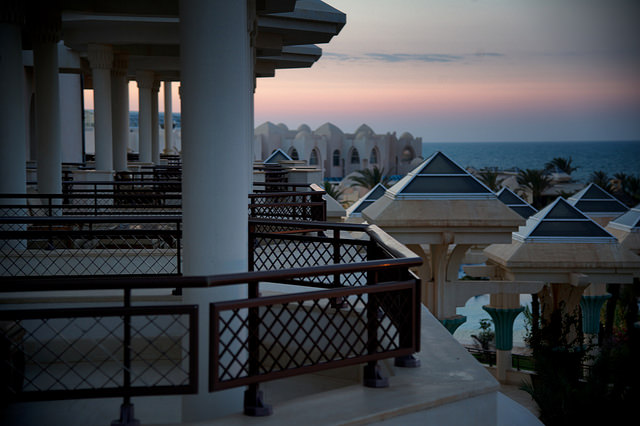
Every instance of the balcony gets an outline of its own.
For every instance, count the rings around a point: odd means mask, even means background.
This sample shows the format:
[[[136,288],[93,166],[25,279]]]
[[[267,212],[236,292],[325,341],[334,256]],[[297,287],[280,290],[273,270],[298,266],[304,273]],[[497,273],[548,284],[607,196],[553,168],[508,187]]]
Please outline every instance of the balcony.
[[[420,350],[420,281],[408,270],[422,261],[375,226],[334,224],[309,219],[324,217],[317,193],[290,191],[282,193],[264,192],[250,196],[249,245],[249,272],[222,276],[182,277],[180,265],[180,216],[147,216],[141,212],[159,206],[138,198],[138,203],[118,212],[118,195],[97,192],[78,196],[66,193],[67,201],[51,196],[30,213],[23,202],[4,206],[5,214],[0,221],[0,245],[4,254],[0,274],[3,307],[0,316],[2,327],[2,370],[9,379],[3,389],[4,400],[13,402],[120,397],[130,406],[132,397],[189,394],[197,391],[198,363],[199,328],[208,330],[209,392],[246,385],[244,413],[258,415],[270,412],[259,391],[260,383],[305,374],[364,364],[362,376],[365,386],[377,387],[389,385],[379,368],[378,361],[396,357],[400,365]],[[241,286],[248,296],[243,299],[210,303],[208,323],[197,322],[198,305],[183,305],[180,294],[184,289]],[[75,216],[79,205],[94,216]]]

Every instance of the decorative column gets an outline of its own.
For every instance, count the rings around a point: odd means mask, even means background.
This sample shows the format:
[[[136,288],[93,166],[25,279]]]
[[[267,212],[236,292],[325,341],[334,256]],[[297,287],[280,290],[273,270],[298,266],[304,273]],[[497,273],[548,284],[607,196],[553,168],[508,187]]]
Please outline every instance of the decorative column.
[[[580,306],[582,314],[582,330],[585,335],[586,344],[593,343],[597,343],[600,329],[600,314],[603,304],[612,296],[608,293],[606,293],[606,284],[591,284],[585,291],[580,300]]]
[[[138,134],[139,138],[139,162],[152,163],[152,97],[151,93],[154,82],[154,74],[152,71],[138,70],[136,74],[136,78],[139,90],[139,111],[138,124],[139,130]]]
[[[0,169],[2,177],[0,181],[0,193],[11,193],[26,194],[26,124],[24,98],[24,70],[22,56],[21,26],[24,22],[24,6],[21,0],[8,0],[0,3]],[[20,200],[7,200],[0,202],[13,203],[24,203],[24,199]]]
[[[113,61],[113,54],[111,46],[95,44],[89,44],[88,49],[88,57],[92,71],[94,94],[95,145],[95,165],[96,171],[113,171],[113,144],[112,121],[111,94],[111,69]]]
[[[494,323],[496,339],[496,356],[497,378],[501,383],[507,381],[507,371],[512,369],[511,352],[513,345],[513,325],[515,318],[525,309],[519,303],[519,294],[496,294],[490,296],[490,305],[483,306],[484,310],[489,313]]]
[[[111,73],[112,85],[112,112],[113,152],[113,163],[115,171],[127,171],[127,152],[129,136],[129,98],[127,73],[128,67],[128,54],[124,53],[119,53],[114,55],[113,66]]]
[[[158,97],[160,85],[160,81],[154,80],[151,92],[151,136],[152,156],[152,160],[154,164],[159,164],[160,162],[159,132],[159,114]]]
[[[29,14],[29,26],[32,34],[35,78],[35,107],[37,146],[37,170],[38,192],[44,194],[61,194],[62,188],[60,100],[59,91],[58,41],[60,40],[61,26],[60,15],[55,5],[47,5],[43,3],[34,11]]]
[[[164,150],[164,154],[173,154],[173,130],[172,107],[172,86],[171,81],[164,81]]]
[[[183,224],[184,276],[217,274],[246,271],[248,266],[248,217],[246,203],[249,172],[245,144],[238,140],[240,135],[245,135],[251,112],[247,100],[250,89],[250,67],[248,61],[247,1],[214,2],[203,0],[182,0],[180,4],[180,54],[182,89]],[[201,421],[243,410],[243,391],[239,389],[209,393],[206,380],[199,380],[198,395],[183,396],[183,422]],[[244,297],[246,291],[236,286],[226,286],[222,288],[198,289],[184,289],[184,303],[199,305],[200,324],[208,324],[209,302]],[[199,373],[202,378],[209,376],[208,355],[209,340],[207,326],[199,329],[200,352],[199,361]],[[256,401],[249,397],[245,401]]]

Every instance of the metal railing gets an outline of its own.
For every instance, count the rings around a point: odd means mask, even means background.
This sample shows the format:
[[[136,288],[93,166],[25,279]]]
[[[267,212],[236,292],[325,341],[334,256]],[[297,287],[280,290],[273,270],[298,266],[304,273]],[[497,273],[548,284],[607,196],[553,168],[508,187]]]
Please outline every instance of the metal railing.
[[[171,216],[155,217],[119,216],[115,217],[0,217],[0,277],[67,276],[119,275],[181,275],[181,217]]]
[[[99,192],[88,193],[80,192],[81,193],[53,194],[0,194],[0,217],[21,216],[39,216],[48,217],[71,216],[108,216],[141,215],[151,216],[158,215],[181,215],[181,193],[118,193],[118,194]]]
[[[291,191],[289,192],[266,192],[249,194],[249,216],[253,218],[294,220],[301,220],[326,221],[326,204],[322,196],[326,193],[323,191],[309,191],[301,192]]]
[[[257,270],[244,273],[202,277],[58,277],[42,278],[0,277],[0,293],[35,294],[54,291],[122,290],[124,305],[95,308],[8,309],[6,304],[0,313],[1,335],[0,369],[11,379],[2,385],[5,398],[14,401],[121,396],[125,398],[124,410],[130,407],[130,396],[192,393],[197,389],[197,347],[207,344],[197,341],[197,308],[191,305],[131,306],[131,292],[137,289],[198,288],[247,285],[249,298],[209,304],[209,391],[247,385],[244,411],[249,414],[266,414],[258,384],[268,380],[345,366],[366,363],[364,380],[367,386],[380,386],[386,384],[377,368],[377,361],[385,358],[407,356],[419,351],[420,281],[408,270],[423,261],[374,226],[281,222],[270,243],[262,240],[276,221],[250,220],[250,268],[265,264],[265,257],[282,256],[281,266],[274,270]],[[260,295],[260,284],[267,283],[314,285],[320,290],[265,297]],[[308,245],[307,253],[316,259],[303,265],[297,258],[288,256],[289,249],[277,253],[252,249],[269,244],[287,244],[295,240],[299,250]],[[338,249],[325,256],[325,240]],[[355,246],[359,255],[347,255]]]
[[[51,217],[66,216],[103,216],[136,215],[154,216],[159,215],[182,215],[182,196],[180,192],[168,192],[148,189],[154,185],[165,185],[164,181],[147,181],[141,188],[136,184],[125,190],[120,184],[130,184],[130,182],[109,182],[105,188],[103,182],[93,182],[83,188],[84,183],[78,183],[79,188],[66,190],[64,194],[0,194],[0,217],[45,216]],[[283,193],[265,192],[249,194],[249,216],[255,218],[322,221],[326,220],[326,204],[323,198],[325,192],[318,187],[299,184],[287,184],[288,191]]]

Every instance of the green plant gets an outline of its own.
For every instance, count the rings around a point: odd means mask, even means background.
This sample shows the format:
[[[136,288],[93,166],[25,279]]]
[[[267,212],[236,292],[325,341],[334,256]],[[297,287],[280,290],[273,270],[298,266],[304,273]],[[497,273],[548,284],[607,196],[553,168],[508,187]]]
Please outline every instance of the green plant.
[[[356,176],[351,177],[351,179],[354,183],[350,186],[360,186],[369,189],[371,189],[379,183],[387,187],[390,179],[388,176],[384,175],[384,169],[380,169],[376,166],[372,169],[365,169],[356,171]]]
[[[340,189],[338,184],[333,184],[327,180],[325,180],[323,184],[324,189],[326,193],[337,201],[341,198],[344,192],[344,189]]]
[[[610,180],[609,176],[603,171],[593,171],[590,175],[589,182],[594,183],[602,188],[607,191],[611,191],[611,187]]]
[[[498,171],[494,168],[488,168],[480,171],[479,175],[481,182],[494,192],[497,192],[500,188],[500,182],[502,182],[498,180],[499,175]]]
[[[478,342],[482,349],[486,351],[490,349],[490,344],[494,341],[495,337],[495,333],[492,329],[492,320],[486,319],[482,319],[479,321],[480,327],[480,333],[477,335],[471,335],[472,338]]]
[[[551,186],[551,180],[544,170],[538,169],[527,169],[525,170],[520,170],[516,179],[521,188],[527,188],[532,194],[532,206],[539,209],[542,207],[542,193]]]
[[[551,161],[546,163],[544,168],[547,170],[552,170],[556,169],[560,170],[569,175],[574,171],[578,169],[578,167],[572,167],[572,157],[567,158],[561,157],[554,157]]]

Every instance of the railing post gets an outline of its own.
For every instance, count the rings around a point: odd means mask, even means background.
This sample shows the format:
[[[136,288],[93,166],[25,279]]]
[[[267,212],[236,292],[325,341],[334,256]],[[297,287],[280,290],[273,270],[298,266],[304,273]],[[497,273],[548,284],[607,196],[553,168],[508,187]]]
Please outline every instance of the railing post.
[[[260,323],[258,307],[253,307],[249,309],[248,327],[249,351],[249,376],[251,377],[259,375],[259,329]],[[249,385],[244,394],[244,414],[250,416],[259,417],[264,416],[268,416],[272,414],[272,407],[264,402],[263,396],[263,392],[259,390],[259,383],[254,383]],[[248,299],[259,298],[259,282],[248,282]]]
[[[177,275],[180,276],[182,275],[181,268],[181,232],[180,228],[181,220],[176,220],[176,265]],[[182,295],[182,289],[183,288],[179,287],[173,290],[173,295]]]
[[[367,302],[367,350],[369,355],[375,354],[378,346],[378,323],[379,303],[376,295],[369,292]],[[377,361],[369,361],[364,368],[363,383],[366,387],[379,388],[389,387],[388,378],[384,377],[381,372]],[[378,273],[375,271],[369,271],[367,274],[367,286],[374,286],[378,281]],[[370,243],[368,253],[374,247]]]
[[[254,260],[255,248],[255,225],[249,222],[248,237],[248,271],[254,271],[255,259]]]
[[[339,264],[341,259],[340,252],[340,230],[334,227],[333,232],[332,244],[333,252],[333,264]],[[332,298],[330,301],[332,308],[338,309],[342,308],[344,302],[342,298]],[[336,288],[341,286],[341,278],[340,274],[336,273],[333,277],[333,283]]]
[[[130,314],[126,313],[123,319],[124,330],[123,343],[123,348],[124,380],[123,387],[125,394],[123,398],[123,402],[120,408],[120,418],[111,422],[111,426],[140,426],[140,421],[134,418],[134,406],[131,402],[129,394],[131,383],[131,318]],[[131,304],[131,289],[127,287],[124,291],[124,308],[130,308]]]

